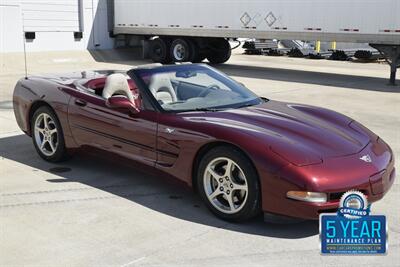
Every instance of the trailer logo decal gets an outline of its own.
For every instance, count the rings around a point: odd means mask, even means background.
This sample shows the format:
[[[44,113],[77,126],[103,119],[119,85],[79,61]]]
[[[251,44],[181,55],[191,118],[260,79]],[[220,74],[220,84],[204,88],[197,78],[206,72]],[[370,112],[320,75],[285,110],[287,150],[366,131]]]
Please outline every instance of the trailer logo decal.
[[[269,12],[265,18],[266,19],[264,19],[269,27],[270,27],[275,23],[277,19],[273,13],[271,12]]]
[[[249,14],[246,12],[241,16],[241,18],[240,19],[244,26],[246,26],[251,22],[251,18]]]

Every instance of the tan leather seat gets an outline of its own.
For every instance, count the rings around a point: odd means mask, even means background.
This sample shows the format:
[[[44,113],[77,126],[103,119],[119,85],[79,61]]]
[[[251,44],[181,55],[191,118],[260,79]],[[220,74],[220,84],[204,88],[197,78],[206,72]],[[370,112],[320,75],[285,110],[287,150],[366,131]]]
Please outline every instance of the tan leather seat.
[[[152,93],[157,100],[157,101],[161,100],[164,103],[168,103],[177,101],[177,98],[176,94],[169,77],[167,74],[156,74],[152,76],[150,81],[149,88]]]
[[[120,73],[110,74],[106,79],[105,84],[102,94],[103,98],[107,99],[112,96],[115,95],[123,95],[133,102],[135,99],[130,89],[130,87],[126,76]]]

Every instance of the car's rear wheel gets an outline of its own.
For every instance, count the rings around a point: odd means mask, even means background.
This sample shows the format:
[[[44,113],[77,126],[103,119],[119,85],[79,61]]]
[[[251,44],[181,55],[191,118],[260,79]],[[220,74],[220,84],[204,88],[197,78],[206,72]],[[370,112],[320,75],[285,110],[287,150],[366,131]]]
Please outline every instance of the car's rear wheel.
[[[213,149],[206,154],[202,159],[199,165],[197,177],[197,187],[202,198],[205,202],[210,210],[220,218],[231,221],[243,221],[249,219],[254,216],[259,212],[260,196],[260,192],[258,178],[256,171],[248,158],[241,153],[238,149],[227,146],[221,146]]]
[[[65,143],[62,129],[59,121],[56,115],[50,108],[46,106],[42,106],[35,111],[32,117],[31,123],[32,135],[33,142],[36,149],[39,155],[44,159],[51,162],[58,162],[67,159],[68,155],[65,147]]]

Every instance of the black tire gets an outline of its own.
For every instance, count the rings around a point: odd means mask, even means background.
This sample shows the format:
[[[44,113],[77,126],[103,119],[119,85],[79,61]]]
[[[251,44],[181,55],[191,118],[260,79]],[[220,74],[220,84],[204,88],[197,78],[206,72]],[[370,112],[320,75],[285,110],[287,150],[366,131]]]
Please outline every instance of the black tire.
[[[239,150],[230,146],[219,146],[211,150],[204,155],[199,164],[196,178],[197,188],[201,197],[209,209],[219,218],[229,221],[239,222],[247,220],[259,214],[260,210],[260,189],[258,175],[251,161]],[[205,186],[207,184],[205,174],[208,164],[223,157],[233,160],[240,168],[244,173],[247,184],[247,199],[241,203],[243,203],[242,208],[235,213],[231,213],[229,214],[221,211],[212,204],[208,198]],[[218,190],[220,185],[218,185],[216,190]],[[232,199],[233,197],[233,189],[232,191]],[[225,193],[229,193],[227,190]]]
[[[231,48],[229,42],[225,39],[221,38],[217,38],[212,40],[211,40],[208,45],[209,47],[209,51],[206,57],[207,57],[208,61],[213,64],[220,64],[225,62],[228,61],[231,56]]]
[[[149,47],[149,53],[150,57],[154,62],[166,64],[171,62],[171,59],[169,54],[170,46],[170,40],[166,38],[156,38],[152,40],[151,41]]]
[[[170,47],[170,57],[173,62],[192,62],[194,58],[195,54],[195,50],[193,44],[192,46],[192,41],[191,41],[187,39],[180,38],[173,40]]]
[[[199,53],[198,57],[193,60],[194,63],[199,63],[203,62],[206,58],[206,55],[204,54]]]
[[[191,57],[191,62],[196,63],[202,62],[206,57],[203,53],[201,53],[199,46],[196,42],[197,41],[191,40],[189,40],[188,39],[191,50],[190,50],[192,54]]]
[[[35,111],[32,117],[30,122],[31,126],[31,131],[33,143],[36,150],[40,157],[47,161],[52,162],[60,162],[68,159],[70,155],[68,154],[66,149],[63,131],[61,125],[57,116],[50,108],[46,106],[42,106]],[[46,155],[40,148],[36,136],[35,128],[35,124],[39,116],[46,115],[50,117],[55,126],[54,127],[57,131],[57,144],[54,153],[50,155]]]

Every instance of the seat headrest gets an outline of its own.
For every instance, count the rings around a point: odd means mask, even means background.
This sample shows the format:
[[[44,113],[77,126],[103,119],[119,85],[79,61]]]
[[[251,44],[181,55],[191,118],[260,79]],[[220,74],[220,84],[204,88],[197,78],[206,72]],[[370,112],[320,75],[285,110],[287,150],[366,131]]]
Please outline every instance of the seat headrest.
[[[154,94],[158,92],[159,91],[167,91],[166,88],[169,90],[171,87],[172,89],[172,84],[168,75],[166,74],[156,74],[151,76],[149,87],[152,93]]]
[[[159,92],[157,92],[155,98],[156,96],[157,101],[162,101],[162,104],[169,103],[173,102],[173,98],[172,96],[169,92],[161,91]]]
[[[106,79],[105,84],[102,95],[105,99],[107,99],[115,94],[119,94],[124,95],[129,99],[134,102],[134,97],[130,89],[130,87],[126,76],[120,73],[116,73],[109,75]]]
[[[149,88],[151,92],[156,98],[158,101],[157,94],[160,92],[166,92],[171,95],[172,101],[177,101],[177,98],[176,93],[171,82],[169,75],[167,74],[166,74],[159,73],[152,76],[151,77],[150,81]]]

